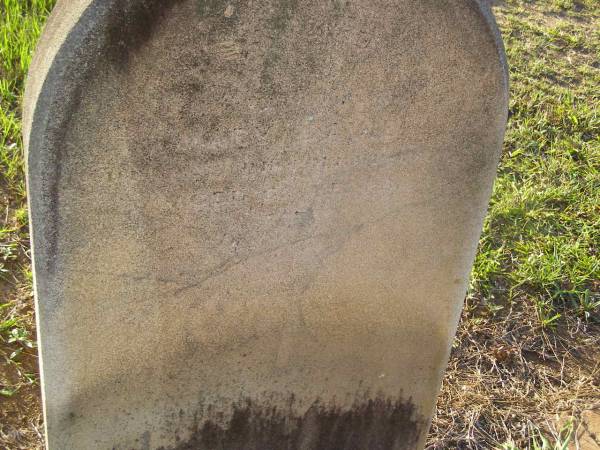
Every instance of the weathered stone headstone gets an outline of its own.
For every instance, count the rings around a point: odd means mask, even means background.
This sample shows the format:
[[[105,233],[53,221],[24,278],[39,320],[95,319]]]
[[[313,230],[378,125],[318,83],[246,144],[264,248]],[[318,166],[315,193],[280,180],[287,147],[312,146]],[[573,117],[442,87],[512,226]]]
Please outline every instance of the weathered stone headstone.
[[[417,449],[422,448],[459,314],[500,151],[507,113],[507,78],[501,41],[487,4],[471,0],[61,0],[49,20],[33,62],[27,86],[25,122],[35,279],[48,449],[134,449]]]

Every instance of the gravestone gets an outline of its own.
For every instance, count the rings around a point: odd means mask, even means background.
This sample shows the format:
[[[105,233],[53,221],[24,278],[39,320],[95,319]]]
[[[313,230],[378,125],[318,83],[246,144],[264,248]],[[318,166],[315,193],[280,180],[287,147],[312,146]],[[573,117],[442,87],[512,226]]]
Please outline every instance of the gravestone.
[[[507,114],[507,77],[501,41],[487,2],[472,0],[59,0],[42,36],[27,82],[24,117],[46,433],[49,450],[84,449],[258,449],[422,449],[460,312],[500,152]]]

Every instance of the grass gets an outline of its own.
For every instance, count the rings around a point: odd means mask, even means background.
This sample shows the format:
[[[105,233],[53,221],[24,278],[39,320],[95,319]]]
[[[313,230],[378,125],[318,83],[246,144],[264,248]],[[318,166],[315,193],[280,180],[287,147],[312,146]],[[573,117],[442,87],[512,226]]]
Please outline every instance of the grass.
[[[533,425],[530,425],[528,428],[531,439],[530,446],[531,450],[568,450],[569,445],[573,443],[572,439],[574,434],[573,423],[568,421],[559,431],[554,433],[549,437]],[[500,450],[521,450],[514,442],[510,441],[501,445]]]
[[[597,405],[600,398],[600,164],[600,3],[596,0],[509,0],[495,8],[507,49],[511,81],[510,117],[502,160],[473,271],[465,308],[444,383],[428,445],[429,449],[564,449],[574,438],[580,413]],[[20,113],[24,79],[35,42],[54,0],[0,0],[0,413],[0,448],[40,448],[40,414],[35,343]],[[560,417],[574,418],[569,427],[559,428]]]
[[[562,449],[575,439],[576,433],[560,434],[555,430],[560,417],[578,418],[582,411],[596,407],[600,398],[600,313],[600,87],[600,3],[596,1],[532,1],[512,0],[497,6],[495,10],[504,39],[510,68],[511,90],[510,116],[502,159],[472,274],[466,305],[446,376],[430,438],[430,448]]]
[[[34,317],[31,289],[31,274],[29,258],[29,242],[20,111],[25,75],[36,43],[45,19],[53,5],[54,1],[42,0],[0,0],[0,448],[12,449],[41,447],[41,419],[35,342]]]
[[[597,16],[589,13],[600,11],[597,1],[580,4],[580,14],[574,14],[572,2],[512,2],[499,10],[511,71],[511,88],[510,123],[506,136],[505,149],[472,278],[472,293],[494,299],[527,301],[535,304],[541,325],[551,328],[563,314],[576,314],[589,320],[600,304],[597,284],[600,279],[600,259],[597,253],[600,240],[600,118],[598,107],[600,100],[600,72],[597,67],[600,59],[600,30]]]

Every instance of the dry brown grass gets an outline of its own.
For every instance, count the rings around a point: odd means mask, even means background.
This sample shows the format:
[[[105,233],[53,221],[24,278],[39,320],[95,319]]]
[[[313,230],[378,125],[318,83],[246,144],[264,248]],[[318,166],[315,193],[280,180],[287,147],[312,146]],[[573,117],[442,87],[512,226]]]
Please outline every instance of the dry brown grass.
[[[560,431],[560,418],[578,418],[583,411],[600,407],[600,326],[584,322],[580,319],[566,320],[555,330],[544,330],[539,324],[537,313],[533,308],[509,308],[505,315],[490,318],[481,308],[467,307],[464,312],[438,402],[438,411],[431,428],[428,449],[494,449],[511,440],[522,450],[531,447],[532,430],[540,429],[550,437]]]

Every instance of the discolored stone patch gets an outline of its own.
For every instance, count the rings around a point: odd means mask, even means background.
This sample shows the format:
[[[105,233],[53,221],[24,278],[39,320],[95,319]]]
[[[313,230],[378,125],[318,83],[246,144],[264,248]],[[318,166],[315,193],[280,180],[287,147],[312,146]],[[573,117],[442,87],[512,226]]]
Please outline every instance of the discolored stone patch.
[[[413,449],[427,428],[427,420],[417,413],[415,405],[409,400],[393,399],[380,397],[355,403],[350,410],[316,401],[303,416],[296,416],[278,407],[255,403],[250,399],[232,406],[229,422],[223,424],[210,420],[191,431],[191,437],[184,442],[164,450],[300,450],[404,450]]]

